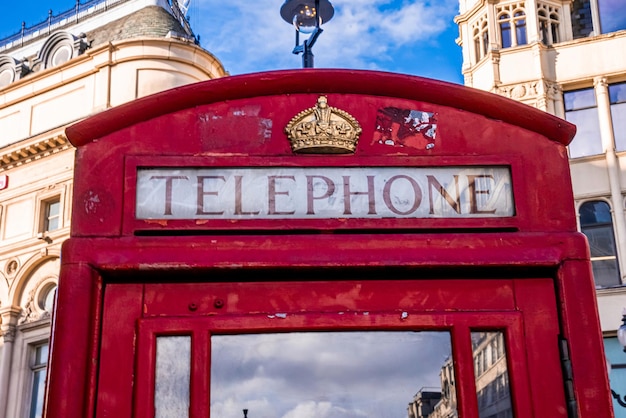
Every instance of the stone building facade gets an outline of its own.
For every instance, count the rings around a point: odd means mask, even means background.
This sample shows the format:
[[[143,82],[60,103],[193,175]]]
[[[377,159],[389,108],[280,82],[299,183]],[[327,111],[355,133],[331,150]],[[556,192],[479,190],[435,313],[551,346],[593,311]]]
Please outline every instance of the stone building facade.
[[[220,62],[209,52],[201,48],[176,2],[171,0],[91,0],[47,21],[0,41],[0,418],[40,417],[50,330],[50,317],[59,270],[61,243],[69,237],[73,179],[74,151],[64,134],[64,128],[74,122],[114,106],[166,89],[227,75]],[[107,181],[107,173],[101,173],[101,181]]]
[[[625,207],[626,185],[626,8],[623,1],[606,0],[460,0],[459,15],[455,18],[460,34],[458,40],[463,52],[463,73],[466,85],[502,95],[559,116],[576,124],[579,131],[569,148],[570,165],[580,230],[588,237],[602,328],[605,338],[605,350],[611,366],[611,387],[623,396],[626,392],[626,356],[616,338],[616,330],[621,325],[622,311],[626,306],[626,224]],[[614,403],[617,416],[626,416],[626,409]],[[543,194],[546,206],[550,204],[545,191],[537,192]]]

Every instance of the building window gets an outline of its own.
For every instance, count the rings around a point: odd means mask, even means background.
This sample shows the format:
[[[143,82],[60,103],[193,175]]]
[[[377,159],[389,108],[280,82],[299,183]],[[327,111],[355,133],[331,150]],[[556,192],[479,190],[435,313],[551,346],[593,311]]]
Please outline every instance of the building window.
[[[501,40],[501,48],[508,48],[512,46],[511,26],[510,21],[510,16],[507,14],[503,14],[499,17],[499,21]]]
[[[621,151],[626,151],[626,82],[617,84],[609,85],[610,106],[614,137],[616,150]]]
[[[42,232],[48,232],[53,231],[59,229],[61,225],[60,208],[60,197],[58,196],[54,198],[42,202]]]
[[[626,29],[626,10],[622,1],[608,0],[574,0],[572,7],[572,26],[574,39]]]
[[[483,19],[482,19],[474,25],[473,35],[474,47],[474,51],[475,61],[477,62],[487,55],[489,46],[488,28],[488,24],[485,16]]]
[[[570,158],[576,158],[586,156],[602,154],[603,150],[602,144],[600,136],[598,113],[596,103],[595,92],[593,88],[583,89],[564,93],[565,112],[565,119],[577,126],[577,132],[575,137],[569,146]]]
[[[559,31],[559,19],[558,10],[551,6],[543,5],[539,5],[538,17],[539,19],[539,28],[541,35],[542,42],[546,45],[551,45],[560,42]]]
[[[45,383],[47,370],[48,350],[49,347],[47,341],[45,343],[33,346],[32,353],[31,370],[32,380],[31,397],[30,408],[28,418],[41,418],[42,416],[44,397]]]
[[[500,42],[502,48],[507,48],[527,44],[526,20],[525,11],[519,6],[521,5],[512,5],[504,6],[499,9],[498,20],[500,31]]]
[[[603,201],[591,201],[583,203],[579,210],[581,232],[586,236],[589,243],[593,273],[595,283],[597,288],[609,287],[621,284],[618,262],[613,229],[613,224],[609,205]]]
[[[626,6],[623,1],[607,0],[596,0],[598,5],[599,11],[601,33],[608,33],[626,29]]]
[[[516,32],[516,45],[523,45],[527,44],[526,27],[526,19],[524,11],[517,11],[514,15],[514,21]]]

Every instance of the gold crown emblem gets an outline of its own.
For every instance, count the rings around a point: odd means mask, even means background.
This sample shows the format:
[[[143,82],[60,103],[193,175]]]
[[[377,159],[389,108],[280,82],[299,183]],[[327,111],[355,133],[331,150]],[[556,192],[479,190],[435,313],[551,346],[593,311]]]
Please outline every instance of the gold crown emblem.
[[[297,114],[285,127],[285,131],[291,143],[293,153],[320,153],[337,154],[354,153],[362,129],[356,119],[346,112],[328,105],[326,96],[320,96],[315,107],[307,109]]]

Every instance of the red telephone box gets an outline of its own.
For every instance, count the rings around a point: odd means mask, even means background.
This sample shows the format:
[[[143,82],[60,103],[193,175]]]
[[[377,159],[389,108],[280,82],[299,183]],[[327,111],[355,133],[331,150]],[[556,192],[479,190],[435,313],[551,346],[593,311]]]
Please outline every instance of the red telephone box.
[[[456,85],[397,74],[336,70],[297,70],[235,76],[174,89],[102,113],[68,128],[68,138],[77,147],[72,234],[64,247],[54,327],[46,417],[399,417],[546,417],[594,418],[612,416],[607,376],[586,241],[576,230],[566,148],[575,128],[563,120],[501,97]]]

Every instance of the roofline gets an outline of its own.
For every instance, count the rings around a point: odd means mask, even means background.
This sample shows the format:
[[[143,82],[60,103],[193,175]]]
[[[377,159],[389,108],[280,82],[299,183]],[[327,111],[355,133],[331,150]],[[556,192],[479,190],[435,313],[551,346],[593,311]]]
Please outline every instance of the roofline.
[[[558,117],[522,103],[488,92],[452,83],[395,73],[362,70],[324,69],[297,69],[265,72],[226,77],[187,85],[148,96],[115,107],[67,127],[66,134],[71,143],[78,147],[116,131],[150,119],[196,106],[231,100],[286,94],[332,93],[370,95],[416,100],[459,109],[511,124],[543,135],[567,146],[576,134],[576,126]]]

